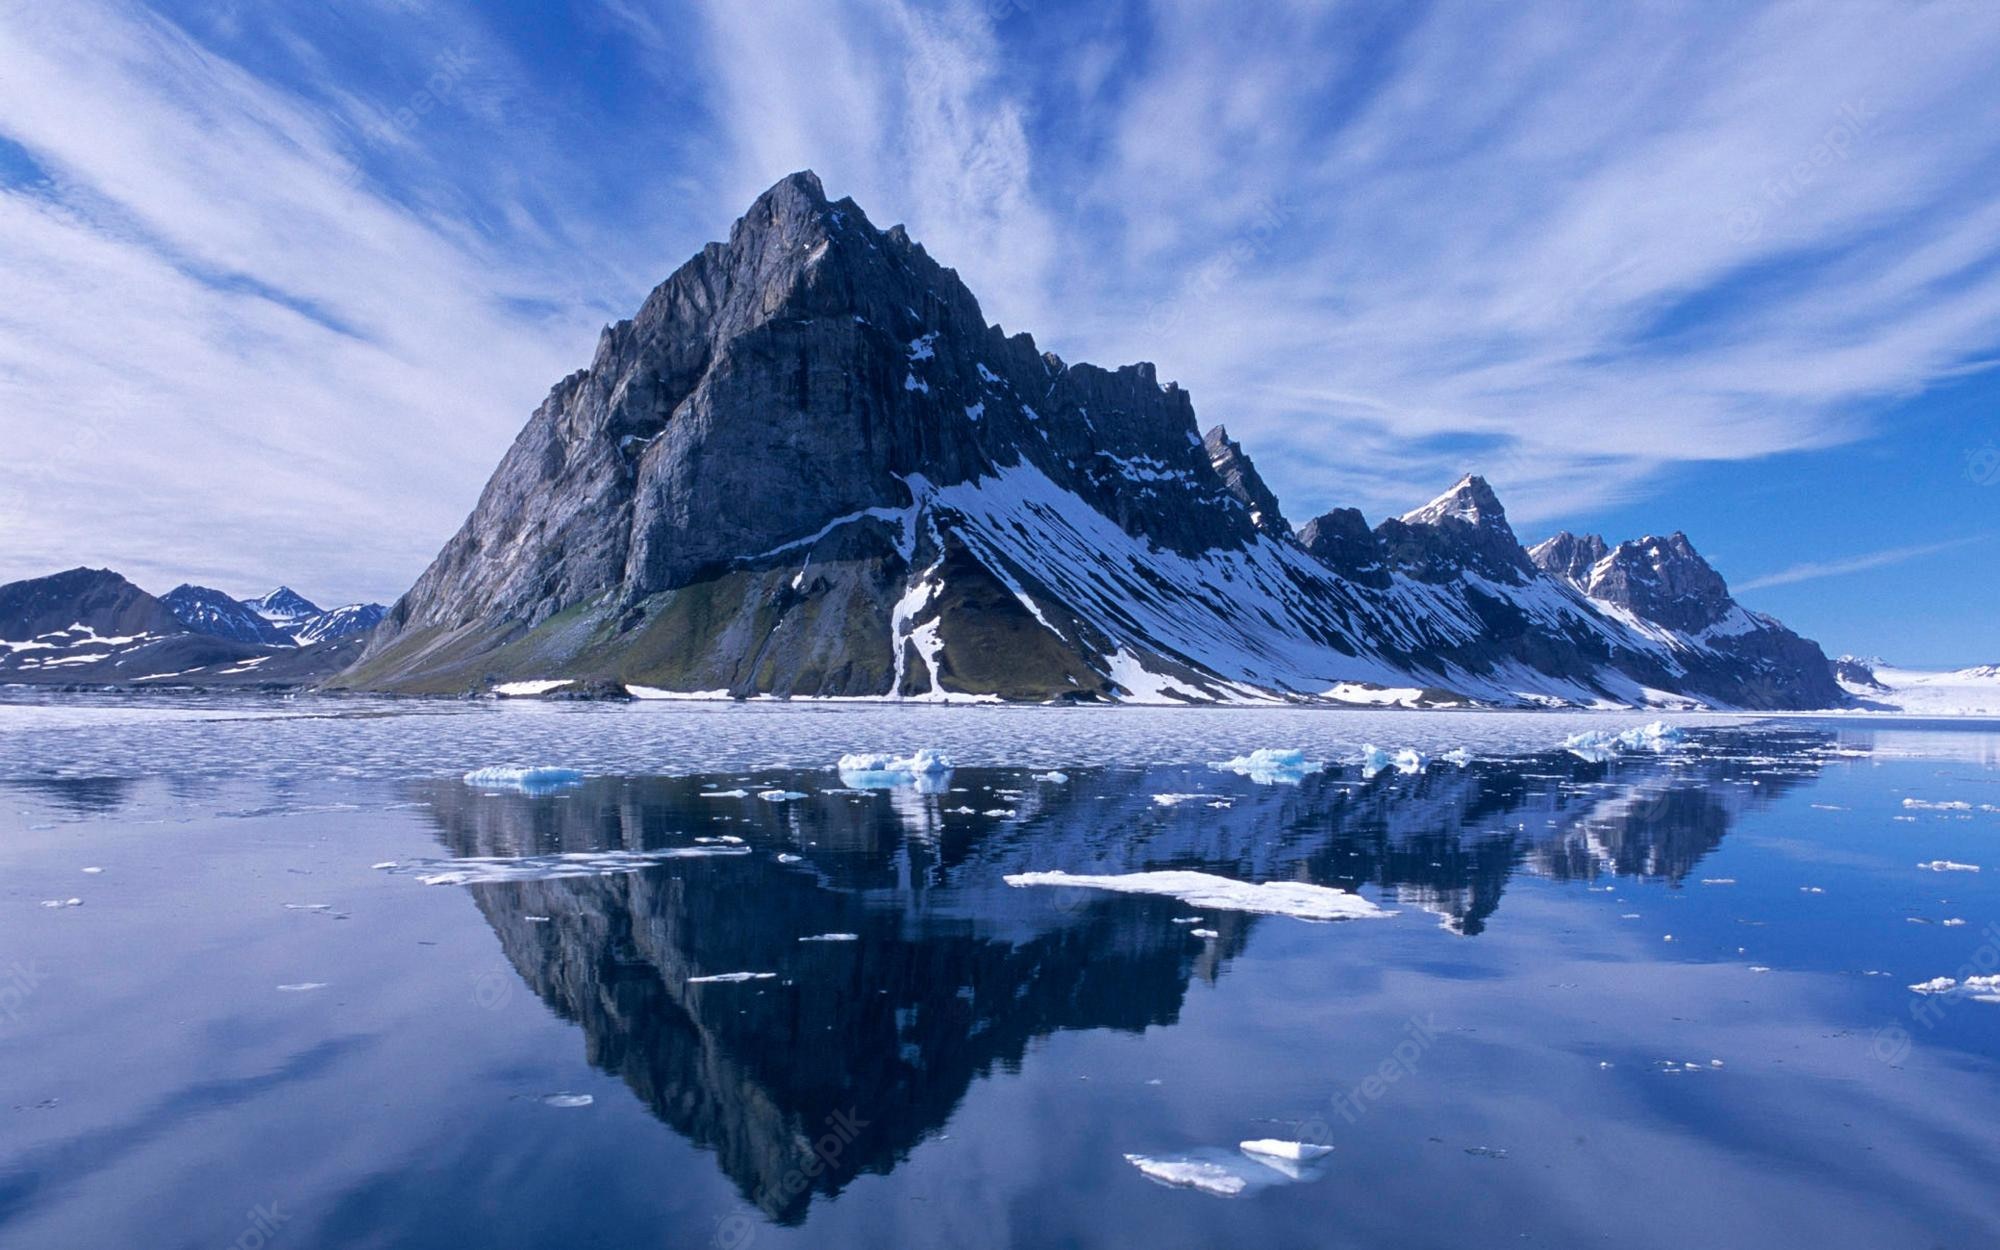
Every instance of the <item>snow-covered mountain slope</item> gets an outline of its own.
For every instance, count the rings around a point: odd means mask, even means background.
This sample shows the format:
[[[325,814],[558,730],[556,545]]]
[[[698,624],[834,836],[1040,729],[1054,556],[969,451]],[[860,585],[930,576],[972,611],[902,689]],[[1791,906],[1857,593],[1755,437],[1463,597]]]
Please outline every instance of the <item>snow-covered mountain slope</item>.
[[[759,198],[723,243],[711,244],[653,292],[635,318],[606,329],[591,365],[558,384],[509,449],[465,525],[384,621],[341,686],[448,694],[561,678],[749,695],[939,699],[1342,700],[1436,703],[1820,707],[1842,700],[1818,647],[1729,602],[1718,577],[1695,578],[1698,603],[1683,603],[1681,575],[1707,569],[1689,549],[1664,548],[1656,568],[1642,548],[1615,563],[1600,586],[1539,567],[1520,546],[1492,489],[1477,476],[1370,532],[1357,513],[1332,512],[1292,534],[1247,453],[1218,427],[1202,439],[1189,396],[1142,363],[1113,371],[1065,361],[986,322],[973,295],[898,227],[878,231],[851,200],[829,202],[812,174],[790,176]]]
[[[2000,717],[2000,665],[1985,665],[1950,671],[1908,669],[1844,656],[1837,663],[1842,686],[1860,710],[1892,711],[1915,715]]]
[[[366,633],[380,623],[386,613],[386,607],[376,603],[346,605],[325,611],[306,619],[293,629],[291,636],[300,646],[307,646]]]
[[[212,588],[183,584],[161,597],[161,601],[190,630],[219,637],[271,646],[292,645],[293,638],[247,604]]]
[[[264,595],[244,601],[247,606],[267,621],[289,633],[323,612],[319,606],[286,586],[280,586]]]

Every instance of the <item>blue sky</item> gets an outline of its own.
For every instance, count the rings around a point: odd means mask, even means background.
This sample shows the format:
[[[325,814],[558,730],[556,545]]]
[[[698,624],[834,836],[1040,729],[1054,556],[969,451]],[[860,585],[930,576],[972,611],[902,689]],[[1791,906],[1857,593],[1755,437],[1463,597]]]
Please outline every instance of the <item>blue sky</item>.
[[[160,591],[185,578],[248,594],[284,580],[326,601],[394,597],[458,525],[498,456],[554,380],[587,362],[595,337],[782,174],[805,166],[962,272],[992,318],[1075,360],[1153,360],[1246,445],[1296,521],[1344,503],[1377,518],[1417,505],[1468,469],[1488,475],[1528,541],[1561,526],[1625,536],[1684,529],[1756,608],[1774,612],[1828,646],[1930,665],[2000,661],[2000,118],[2000,7],[1974,0],[1796,5],[1360,4],[749,2],[342,0],[69,3],[0,7],[0,312],[0,579],[102,563]]]

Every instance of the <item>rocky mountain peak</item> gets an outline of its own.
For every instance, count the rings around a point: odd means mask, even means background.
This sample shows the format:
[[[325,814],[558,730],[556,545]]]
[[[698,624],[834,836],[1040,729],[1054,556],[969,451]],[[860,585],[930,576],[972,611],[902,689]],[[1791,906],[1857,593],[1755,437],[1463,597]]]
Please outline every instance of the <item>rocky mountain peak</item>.
[[[1468,473],[1442,494],[1418,509],[1383,522],[1375,532],[1391,563],[1423,581],[1450,581],[1466,571],[1495,581],[1519,585],[1536,575],[1537,571],[1515,537],[1499,499],[1483,477]]]
[[[1381,543],[1357,508],[1337,508],[1310,520],[1298,532],[1297,539],[1312,556],[1343,577],[1360,584],[1379,589],[1388,587],[1392,580]]]
[[[1408,525],[1435,525],[1450,519],[1480,528],[1505,528],[1511,536],[1504,509],[1488,482],[1482,476],[1468,473],[1456,482],[1450,489],[1423,506],[1405,514],[1399,520]]]
[[[1667,537],[1650,536],[1620,543],[1592,567],[1586,589],[1592,597],[1620,605],[1645,619],[1679,630],[1700,631],[1722,620],[1735,606],[1722,576],[1703,559],[1683,533],[1676,532]]]
[[[1292,528],[1282,515],[1277,498],[1262,479],[1240,444],[1230,439],[1224,425],[1218,424],[1209,430],[1202,443],[1209,461],[1230,494],[1248,509],[1251,521],[1259,529],[1272,535],[1289,536]],[[1152,366],[1142,365],[1149,375]]]
[[[1564,530],[1528,550],[1529,559],[1546,573],[1580,586],[1587,586],[1591,569],[1609,553],[1609,546],[1599,534],[1579,535]]]

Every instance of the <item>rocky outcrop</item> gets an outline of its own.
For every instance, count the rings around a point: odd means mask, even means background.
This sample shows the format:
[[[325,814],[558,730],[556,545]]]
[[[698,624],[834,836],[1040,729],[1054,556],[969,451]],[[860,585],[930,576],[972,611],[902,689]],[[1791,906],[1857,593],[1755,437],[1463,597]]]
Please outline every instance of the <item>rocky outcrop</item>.
[[[1240,444],[1230,439],[1224,426],[1218,425],[1208,431],[1203,440],[1204,450],[1228,493],[1248,510],[1252,524],[1265,533],[1282,536],[1291,534],[1291,527],[1284,519],[1276,496],[1264,482]]]
[[[510,681],[561,679],[739,695],[1196,701],[1316,697],[1358,685],[1416,686],[1445,701],[1507,703],[1698,702],[1797,707],[1817,689],[1785,669],[1806,655],[1761,654],[1757,681],[1737,680],[1708,641],[1645,626],[1529,560],[1488,483],[1471,475],[1427,506],[1368,530],[1357,512],[1329,512],[1295,536],[1247,455],[1219,426],[1202,439],[1188,395],[1143,363],[1111,370],[1067,362],[985,321],[973,294],[899,227],[878,230],[851,200],[830,201],[809,172],[766,191],[736,225],[655,289],[632,319],[606,328],[589,366],[558,383],[508,450],[462,528],[384,619],[338,687],[436,693],[480,692]],[[1632,570],[1622,595],[1643,596]]]
[[[1529,559],[1548,575],[1581,585],[1588,585],[1590,569],[1610,552],[1603,538],[1597,535],[1577,535],[1567,531],[1562,531],[1528,550]]]

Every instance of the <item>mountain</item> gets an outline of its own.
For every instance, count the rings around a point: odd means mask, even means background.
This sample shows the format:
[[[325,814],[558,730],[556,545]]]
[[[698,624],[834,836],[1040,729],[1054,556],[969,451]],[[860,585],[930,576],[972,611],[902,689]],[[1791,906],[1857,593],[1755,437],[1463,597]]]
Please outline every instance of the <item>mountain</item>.
[[[292,645],[293,638],[243,602],[211,588],[183,584],[160,598],[180,622],[193,631],[246,642],[275,646]]]
[[[225,594],[205,588],[184,585],[159,599],[109,569],[80,569],[0,586],[0,683],[135,688],[183,686],[285,689],[317,684],[355,662],[364,647],[360,637],[303,648]],[[246,617],[269,632],[255,637]]]
[[[1842,688],[1858,709],[1935,716],[2000,716],[2000,665],[1983,665],[1948,671],[1912,669],[1844,655],[1834,665],[1834,673]]]
[[[1647,611],[1692,621],[1713,605],[1708,584],[1643,586],[1645,568],[1622,568],[1600,598],[1566,571],[1553,575],[1523,551],[1491,486],[1468,476],[1429,504],[1368,530],[1357,512],[1328,512],[1294,535],[1244,449],[1219,428],[1202,438],[1188,394],[1143,363],[1110,370],[1065,360],[986,322],[973,295],[900,227],[878,230],[851,200],[828,201],[814,175],[799,173],[762,194],[722,243],[710,244],[650,294],[633,319],[605,328],[589,366],[558,382],[509,448],[464,525],[373,633],[361,662],[334,682],[344,688],[463,694],[514,681],[569,679],[741,695],[1191,701],[1353,698],[1437,704],[1825,706],[1842,700],[1818,647],[1734,606],[1695,629],[1650,618]]]
[[[293,630],[291,636],[299,645],[304,646],[355,636],[373,630],[386,615],[386,607],[377,603],[347,605],[323,611],[306,619]]]
[[[248,607],[266,620],[289,633],[310,619],[323,614],[321,608],[286,586],[281,586],[260,597],[244,601]]]

